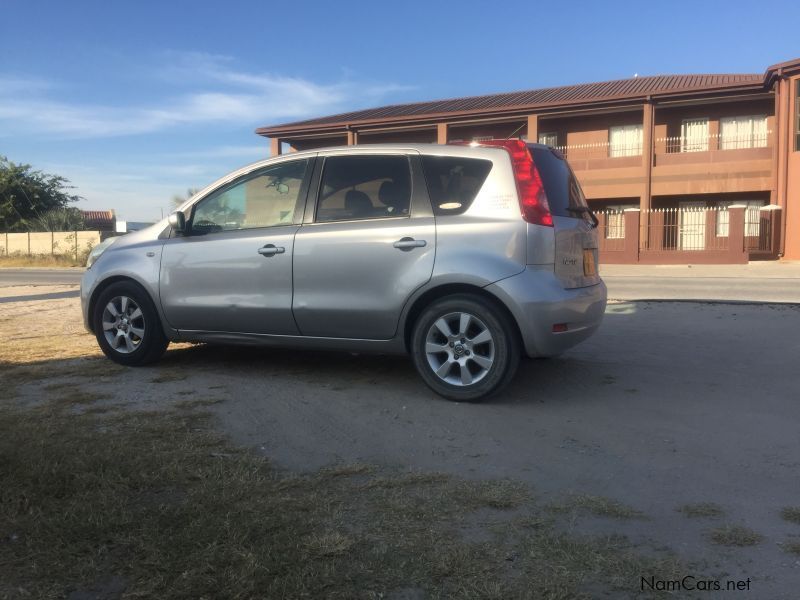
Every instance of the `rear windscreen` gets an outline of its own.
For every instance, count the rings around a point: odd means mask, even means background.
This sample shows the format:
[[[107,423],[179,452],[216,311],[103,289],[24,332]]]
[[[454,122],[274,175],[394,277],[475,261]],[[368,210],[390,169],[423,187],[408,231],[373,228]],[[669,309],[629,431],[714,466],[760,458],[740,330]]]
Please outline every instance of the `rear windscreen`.
[[[548,148],[529,147],[534,161],[542,180],[551,213],[555,216],[582,218],[591,222],[591,218],[587,210],[587,204],[580,186],[572,171],[565,160]]]
[[[492,162],[487,160],[459,157],[422,155],[422,161],[430,198],[435,215],[452,215],[464,213],[472,203],[487,177],[492,167]]]

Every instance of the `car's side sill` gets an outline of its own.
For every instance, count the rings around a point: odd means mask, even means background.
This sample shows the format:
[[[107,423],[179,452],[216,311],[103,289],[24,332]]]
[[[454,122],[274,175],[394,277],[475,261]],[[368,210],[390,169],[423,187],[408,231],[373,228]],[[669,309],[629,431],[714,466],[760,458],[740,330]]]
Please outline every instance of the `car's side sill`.
[[[202,342],[228,344],[243,344],[318,350],[337,350],[355,352],[386,354],[406,354],[405,344],[402,339],[378,340],[280,335],[211,331],[187,330],[179,330],[172,341],[181,342]]]

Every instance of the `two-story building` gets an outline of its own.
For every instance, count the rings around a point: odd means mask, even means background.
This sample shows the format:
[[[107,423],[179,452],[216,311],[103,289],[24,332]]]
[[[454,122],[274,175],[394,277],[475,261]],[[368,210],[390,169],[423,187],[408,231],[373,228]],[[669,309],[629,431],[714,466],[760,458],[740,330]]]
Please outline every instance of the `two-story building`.
[[[386,106],[257,129],[257,134],[271,138],[271,153],[348,144],[475,141],[488,138],[518,137],[554,146],[566,156],[578,176],[589,204],[601,214],[601,251],[607,261],[625,262],[742,262],[748,259],[779,258],[800,260],[800,58],[771,66],[762,74],[711,74],[652,76],[510,93]]]

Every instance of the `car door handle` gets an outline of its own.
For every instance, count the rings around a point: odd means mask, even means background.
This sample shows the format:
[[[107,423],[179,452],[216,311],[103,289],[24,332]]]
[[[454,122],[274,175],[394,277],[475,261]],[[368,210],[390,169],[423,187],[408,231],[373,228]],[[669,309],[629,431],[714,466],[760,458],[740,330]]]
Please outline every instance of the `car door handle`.
[[[409,250],[418,247],[425,247],[428,243],[424,240],[416,240],[410,237],[405,237],[393,243],[394,248],[405,250]]]
[[[265,257],[269,257],[273,256],[277,254],[282,254],[286,251],[284,247],[277,247],[272,244],[268,244],[258,249],[258,253]]]

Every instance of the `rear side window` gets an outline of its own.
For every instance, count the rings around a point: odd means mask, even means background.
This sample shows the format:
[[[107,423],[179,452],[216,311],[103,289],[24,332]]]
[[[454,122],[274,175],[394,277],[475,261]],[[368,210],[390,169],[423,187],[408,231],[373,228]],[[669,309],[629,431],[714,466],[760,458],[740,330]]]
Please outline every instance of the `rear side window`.
[[[487,177],[492,167],[492,162],[487,160],[470,158],[439,156],[429,156],[423,155],[422,161],[431,201],[435,215],[455,215],[464,213],[471,205]]]
[[[550,149],[533,147],[530,150],[535,164],[543,182],[550,210],[554,216],[581,218],[591,221],[591,217],[586,211],[587,204],[580,186],[574,174],[566,161]]]
[[[325,159],[316,215],[316,222],[345,221],[409,216],[411,193],[411,183],[409,162],[407,156],[393,155],[378,156],[368,155],[359,156],[334,156]]]

